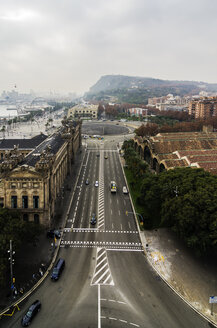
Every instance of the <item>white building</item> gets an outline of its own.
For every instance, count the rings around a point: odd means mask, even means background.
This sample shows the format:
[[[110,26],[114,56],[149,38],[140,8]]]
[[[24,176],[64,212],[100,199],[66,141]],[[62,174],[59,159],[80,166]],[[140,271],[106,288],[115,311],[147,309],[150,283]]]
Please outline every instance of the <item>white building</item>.
[[[98,111],[98,105],[83,104],[79,104],[69,109],[68,112],[67,118],[75,118],[92,119],[97,119]]]

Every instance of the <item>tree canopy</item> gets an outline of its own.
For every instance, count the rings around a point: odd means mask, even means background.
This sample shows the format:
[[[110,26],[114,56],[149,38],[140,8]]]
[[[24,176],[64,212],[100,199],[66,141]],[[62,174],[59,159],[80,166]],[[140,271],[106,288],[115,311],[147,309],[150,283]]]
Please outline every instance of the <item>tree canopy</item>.
[[[13,241],[13,246],[14,250],[18,250],[22,243],[27,242],[33,243],[37,240],[37,236],[41,233],[42,229],[41,227],[33,222],[25,222],[20,216],[18,212],[14,212],[4,208],[1,208],[0,211],[0,285],[5,282],[5,275],[6,271],[9,266],[8,255],[7,250],[9,250],[10,239]]]
[[[141,159],[134,149],[133,144],[133,140],[124,142],[123,147],[125,153],[124,157],[128,168],[136,183],[131,183],[132,190],[135,186],[137,195],[137,203],[144,220],[144,224],[145,228],[149,228],[168,227],[175,231],[180,238],[184,240],[188,247],[192,248],[199,254],[203,254],[217,245],[217,176],[198,168],[177,168],[172,170],[164,171],[158,174],[153,174],[148,168],[147,164]]]

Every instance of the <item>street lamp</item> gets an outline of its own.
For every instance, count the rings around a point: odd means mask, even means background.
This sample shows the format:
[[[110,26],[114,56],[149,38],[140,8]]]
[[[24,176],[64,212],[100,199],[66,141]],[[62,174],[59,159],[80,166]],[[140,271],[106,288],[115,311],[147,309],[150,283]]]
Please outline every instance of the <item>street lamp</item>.
[[[11,287],[12,293],[13,295],[13,291],[15,288],[14,284],[15,282],[15,278],[13,276],[13,269],[14,261],[13,256],[15,253],[15,251],[13,251],[12,246],[12,240],[10,240],[10,250],[9,248],[8,252],[10,255],[9,259],[10,263],[10,269],[11,283]]]
[[[138,215],[140,218],[140,224],[143,225],[144,221],[144,220],[143,216],[139,213],[135,212],[136,215]],[[126,211],[126,215],[130,214],[134,214],[134,213],[134,212],[132,212]]]

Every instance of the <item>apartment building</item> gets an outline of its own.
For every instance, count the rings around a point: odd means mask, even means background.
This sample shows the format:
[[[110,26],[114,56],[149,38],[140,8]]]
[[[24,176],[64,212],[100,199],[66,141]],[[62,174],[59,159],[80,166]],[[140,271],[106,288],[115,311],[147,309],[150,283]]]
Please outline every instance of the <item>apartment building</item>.
[[[193,100],[189,103],[188,112],[193,118],[198,119],[198,118],[202,119],[206,119],[217,115],[217,97],[205,97],[197,100]]]

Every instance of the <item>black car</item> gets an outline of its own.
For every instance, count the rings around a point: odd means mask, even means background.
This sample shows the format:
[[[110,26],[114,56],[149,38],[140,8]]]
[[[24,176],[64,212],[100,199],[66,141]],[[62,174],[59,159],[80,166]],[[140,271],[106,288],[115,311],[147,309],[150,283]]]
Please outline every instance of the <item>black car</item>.
[[[59,230],[51,229],[52,230],[47,231],[47,237],[49,238],[53,238],[56,237],[54,238],[60,239],[61,238],[61,234]]]
[[[51,276],[51,278],[53,281],[57,281],[59,278],[65,266],[65,260],[61,258],[57,261],[57,262],[53,269]]]
[[[93,213],[91,218],[90,223],[91,225],[95,225],[96,223],[96,214]]]
[[[32,320],[35,316],[40,310],[41,308],[41,304],[39,300],[36,300],[29,308],[25,315],[24,316],[21,321],[22,326],[24,327],[28,326],[31,322]]]

